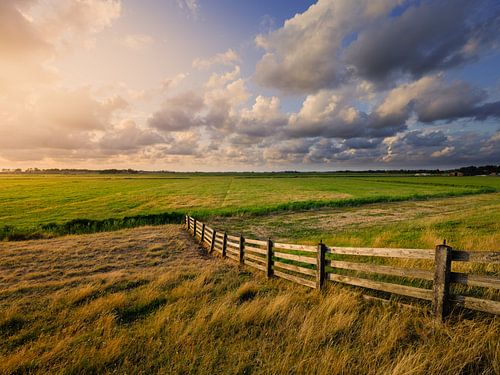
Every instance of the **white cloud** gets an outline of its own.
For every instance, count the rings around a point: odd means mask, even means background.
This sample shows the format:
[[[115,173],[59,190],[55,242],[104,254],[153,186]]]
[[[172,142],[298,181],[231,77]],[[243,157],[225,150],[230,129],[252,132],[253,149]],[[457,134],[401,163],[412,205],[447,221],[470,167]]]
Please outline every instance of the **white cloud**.
[[[132,34],[125,36],[121,41],[122,45],[123,45],[128,48],[134,50],[141,50],[146,48],[150,46],[154,43],[154,39],[152,36],[145,34]]]
[[[207,69],[215,65],[223,65],[227,66],[234,65],[240,62],[241,60],[240,56],[232,49],[229,49],[225,52],[219,53],[212,57],[204,59],[200,58],[197,58],[193,61],[192,66],[197,69]]]

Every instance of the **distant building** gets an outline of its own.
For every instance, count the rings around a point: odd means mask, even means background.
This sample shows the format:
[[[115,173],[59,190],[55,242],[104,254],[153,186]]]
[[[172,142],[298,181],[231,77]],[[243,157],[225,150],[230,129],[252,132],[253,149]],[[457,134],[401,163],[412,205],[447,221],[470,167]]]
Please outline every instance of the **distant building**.
[[[461,176],[465,175],[461,172],[455,171],[451,172],[447,175],[450,176]]]

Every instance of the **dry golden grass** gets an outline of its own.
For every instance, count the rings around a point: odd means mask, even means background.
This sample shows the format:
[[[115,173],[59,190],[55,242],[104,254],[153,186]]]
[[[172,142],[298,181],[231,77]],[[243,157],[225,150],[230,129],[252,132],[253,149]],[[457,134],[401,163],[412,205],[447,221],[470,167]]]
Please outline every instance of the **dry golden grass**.
[[[148,227],[91,235],[67,237],[50,240],[0,244],[0,374],[40,373],[148,373],[315,374],[496,374],[500,373],[500,325],[497,318],[480,317],[470,320],[461,317],[445,325],[436,325],[426,311],[364,301],[357,290],[331,285],[323,294],[279,279],[266,280],[262,275],[228,261],[206,256],[179,226]]]

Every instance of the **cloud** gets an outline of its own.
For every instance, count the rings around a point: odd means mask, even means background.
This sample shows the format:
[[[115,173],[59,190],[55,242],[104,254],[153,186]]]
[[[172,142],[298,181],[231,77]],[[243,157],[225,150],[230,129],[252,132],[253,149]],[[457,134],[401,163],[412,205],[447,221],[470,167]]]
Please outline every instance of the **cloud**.
[[[241,111],[236,131],[240,134],[242,134],[253,137],[265,137],[279,132],[287,123],[288,119],[281,111],[279,98],[275,96],[271,97],[265,97],[261,95],[256,97],[254,105],[250,108],[245,108]]]
[[[215,65],[222,65],[229,66],[234,65],[240,62],[241,60],[240,56],[232,49],[229,49],[225,52],[219,53],[212,57],[204,59],[200,58],[197,58],[193,61],[192,66],[197,69],[207,69]]]
[[[450,1],[436,1],[404,2],[404,7],[400,6],[401,1],[380,1],[320,0],[306,11],[286,21],[282,28],[256,38],[256,44],[266,51],[256,68],[256,78],[259,83],[291,93],[308,93],[322,89],[337,87],[355,79],[364,79],[386,87],[399,77],[411,76],[417,79],[427,74],[476,60],[479,54],[496,45],[496,38],[500,25],[500,8],[491,0],[472,2],[464,0]]]
[[[46,40],[50,40],[52,44],[60,49],[72,49],[78,45],[82,45],[86,47],[92,47],[94,43],[94,35],[100,32],[111,25],[121,15],[122,9],[121,0],[86,0],[70,1],[50,0],[45,2],[36,2],[31,12],[33,15],[33,22]]]
[[[482,103],[488,98],[487,93],[483,90],[475,88],[464,82],[457,81],[453,82],[446,82],[441,75],[425,76],[414,82],[402,85],[390,91],[376,111],[377,121],[380,125],[389,122],[405,122],[414,112],[420,122],[431,123],[441,120],[451,121],[456,119],[472,117],[478,119],[485,119],[489,117],[498,117],[500,113],[500,102]]]
[[[160,109],[151,115],[148,119],[148,125],[153,128],[163,131],[183,131],[202,125],[200,113],[204,106],[203,98],[195,92],[186,92],[170,98],[165,101]]]
[[[166,91],[170,89],[175,88],[183,81],[189,76],[189,73],[180,73],[171,78],[169,78],[162,80],[161,85],[161,91]]]
[[[131,34],[124,37],[121,42],[124,46],[130,49],[138,51],[138,50],[142,50],[150,46],[154,43],[154,40],[152,36],[145,34]]]
[[[126,153],[135,152],[145,146],[160,144],[166,142],[165,138],[157,132],[151,129],[143,129],[137,126],[136,122],[129,120],[125,120],[118,125],[107,132],[104,135],[98,142],[99,147],[103,152],[108,153],[124,152]]]
[[[1,115],[2,121],[0,125],[3,131],[8,132],[9,136],[0,138],[0,145],[2,150],[11,149],[32,149],[35,154],[37,149],[59,149],[74,150],[91,148],[96,134],[110,128],[116,113],[126,108],[128,104],[121,97],[113,97],[99,101],[93,98],[89,89],[85,88],[71,91],[54,89],[45,91],[22,108],[11,114]]]
[[[366,130],[367,124],[367,115],[349,104],[349,99],[345,96],[336,94],[334,91],[324,90],[314,94],[308,95],[305,99],[299,112],[291,114],[289,119],[288,134],[293,137],[315,137],[319,136],[328,137],[349,138],[363,136]]]
[[[190,14],[194,16],[197,16],[199,11],[200,6],[199,5],[198,0],[177,0],[178,5],[181,9],[186,11]]]

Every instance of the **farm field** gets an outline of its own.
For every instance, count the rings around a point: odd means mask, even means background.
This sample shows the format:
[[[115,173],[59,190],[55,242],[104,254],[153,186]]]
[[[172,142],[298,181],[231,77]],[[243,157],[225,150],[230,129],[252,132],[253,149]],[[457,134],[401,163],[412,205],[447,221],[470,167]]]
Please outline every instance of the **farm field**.
[[[36,234],[43,236],[86,231],[85,227],[72,231],[63,226],[67,223],[82,219],[95,220],[118,219],[109,228],[115,229],[122,227],[170,222],[179,222],[186,212],[203,217],[222,215],[229,216],[247,213],[258,214],[288,210],[292,211],[325,207],[355,206],[371,203],[469,195],[500,190],[500,179],[492,177],[394,177],[372,176],[342,176],[323,174],[277,175],[261,174],[234,174],[216,175],[182,174],[156,175],[0,175],[0,238],[8,239],[10,234],[18,232],[21,238]],[[125,217],[132,217],[129,224],[119,220]],[[163,214],[171,215],[166,217],[157,217]]]
[[[212,217],[209,224],[232,233],[240,233],[257,238],[266,238],[271,237],[277,241],[293,241],[294,243],[315,244],[321,240],[330,245],[345,246],[423,248],[433,248],[446,238],[449,245],[457,249],[500,251],[500,193],[442,198],[421,201],[392,202],[368,204],[358,207],[326,208],[316,210],[297,212],[282,212],[263,216],[243,217]]]
[[[384,305],[364,300],[359,290],[332,284],[322,293],[279,279],[266,279],[262,273],[203,253],[180,225],[166,225],[34,241],[0,242],[0,374],[41,373],[89,374],[94,373],[208,373],[273,374],[284,373],[443,374],[495,374],[500,372],[500,327],[497,319],[485,315],[469,319],[457,316],[449,324],[437,325],[426,310],[405,308],[395,304]],[[344,214],[354,219],[358,216],[353,212]]]

